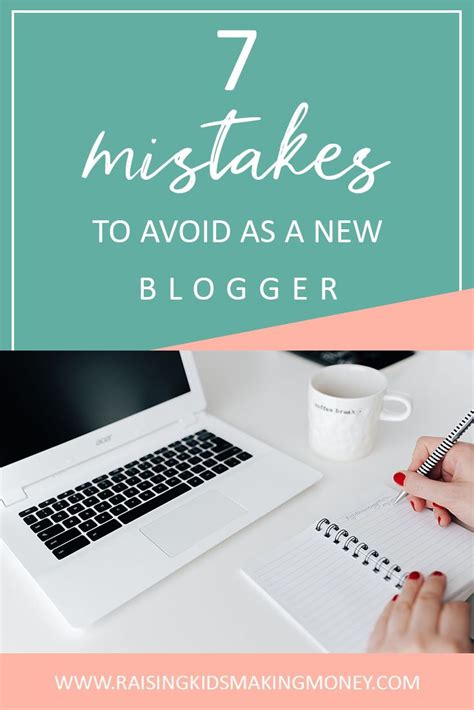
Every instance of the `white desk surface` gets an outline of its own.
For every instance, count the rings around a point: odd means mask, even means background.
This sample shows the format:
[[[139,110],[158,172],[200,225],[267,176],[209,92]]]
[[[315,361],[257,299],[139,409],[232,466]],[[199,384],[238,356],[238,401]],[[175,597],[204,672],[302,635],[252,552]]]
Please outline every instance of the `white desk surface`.
[[[70,628],[5,546],[1,544],[1,639],[3,652],[163,652],[316,652],[312,642],[253,588],[238,571],[249,558],[268,549],[334,509],[342,495],[349,501],[360,490],[382,482],[390,482],[393,472],[408,465],[416,438],[421,434],[444,435],[470,407],[473,393],[472,360],[469,354],[458,352],[425,352],[385,369],[391,388],[409,392],[415,401],[412,417],[401,423],[381,422],[377,447],[369,457],[354,463],[336,463],[321,459],[312,453],[307,444],[306,405],[307,384],[317,365],[290,353],[268,352],[221,352],[197,352],[196,357],[207,398],[209,411],[322,471],[326,475],[319,483],[199,558],[87,630],[77,631]]]

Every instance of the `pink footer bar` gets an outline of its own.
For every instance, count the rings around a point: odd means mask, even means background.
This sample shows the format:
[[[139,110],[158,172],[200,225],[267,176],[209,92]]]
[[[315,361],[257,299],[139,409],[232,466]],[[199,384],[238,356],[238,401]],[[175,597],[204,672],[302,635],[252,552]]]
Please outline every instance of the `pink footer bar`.
[[[307,708],[349,710],[407,710],[416,709],[471,710],[474,706],[473,688],[474,666],[472,655],[332,655],[289,654],[231,655],[51,654],[4,654],[0,657],[2,710],[85,710],[155,708],[163,710],[189,708],[212,710],[238,709],[290,709]]]
[[[343,349],[383,349],[430,350],[445,349],[472,350],[474,342],[474,289],[457,292],[319,318],[177,345],[171,349],[249,350],[256,349],[266,350]]]

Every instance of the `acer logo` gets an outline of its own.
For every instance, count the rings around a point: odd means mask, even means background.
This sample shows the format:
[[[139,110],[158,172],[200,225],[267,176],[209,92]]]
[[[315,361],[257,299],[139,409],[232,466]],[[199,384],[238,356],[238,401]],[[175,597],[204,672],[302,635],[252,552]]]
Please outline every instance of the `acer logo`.
[[[112,437],[112,435],[109,435],[96,440],[96,444],[97,446],[101,445],[110,441]]]

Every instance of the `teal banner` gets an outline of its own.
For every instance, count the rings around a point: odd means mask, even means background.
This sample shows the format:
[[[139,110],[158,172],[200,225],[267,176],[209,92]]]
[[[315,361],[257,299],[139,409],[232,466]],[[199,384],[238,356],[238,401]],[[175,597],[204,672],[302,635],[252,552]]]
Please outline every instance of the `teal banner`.
[[[472,3],[420,3],[372,2],[357,12],[353,3],[264,3],[258,11],[249,3],[165,8],[159,5],[119,2],[94,5],[60,2],[43,9],[10,2],[2,3],[3,102],[1,347],[22,349],[154,348],[472,288],[472,174],[469,160],[472,153]]]

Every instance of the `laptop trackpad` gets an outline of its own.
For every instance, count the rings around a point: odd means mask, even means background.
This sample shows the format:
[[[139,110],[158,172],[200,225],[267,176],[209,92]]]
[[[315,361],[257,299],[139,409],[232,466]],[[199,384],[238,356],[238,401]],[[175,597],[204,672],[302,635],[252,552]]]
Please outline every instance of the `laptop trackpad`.
[[[246,509],[217,491],[210,491],[199,496],[142,528],[141,532],[169,556],[175,556],[183,552],[214,532],[224,527],[238,517],[246,513]]]

